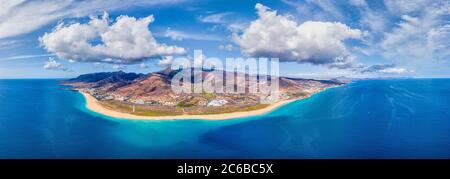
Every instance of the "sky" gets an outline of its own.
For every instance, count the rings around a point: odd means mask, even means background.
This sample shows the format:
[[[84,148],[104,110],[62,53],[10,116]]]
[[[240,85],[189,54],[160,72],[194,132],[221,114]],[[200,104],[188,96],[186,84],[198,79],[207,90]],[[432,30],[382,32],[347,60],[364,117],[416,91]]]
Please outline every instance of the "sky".
[[[428,77],[435,78],[450,77],[450,1],[442,0],[381,0],[377,1],[355,0],[265,0],[134,0],[127,1],[112,0],[3,0],[0,9],[0,79],[17,78],[68,78],[87,73],[122,70],[129,72],[148,73],[166,68],[177,57],[193,58],[195,50],[201,50],[205,58],[214,57],[222,59],[229,57],[257,58],[261,57],[280,58],[280,74],[284,76],[325,79],[342,76],[351,77]]]

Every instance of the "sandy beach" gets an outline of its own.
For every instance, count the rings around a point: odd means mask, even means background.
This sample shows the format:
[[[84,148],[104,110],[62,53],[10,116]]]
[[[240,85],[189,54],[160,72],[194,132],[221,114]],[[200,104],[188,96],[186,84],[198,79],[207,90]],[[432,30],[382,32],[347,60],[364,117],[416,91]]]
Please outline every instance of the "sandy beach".
[[[284,105],[297,100],[298,99],[280,101],[270,105],[262,109],[252,110],[254,111],[237,112],[220,114],[200,115],[187,115],[165,116],[140,116],[127,113],[124,113],[105,108],[100,104],[98,102],[94,97],[87,93],[79,91],[86,99],[86,107],[90,110],[100,114],[116,118],[138,120],[169,120],[188,119],[192,119],[215,120],[221,120],[239,118],[255,116],[262,115],[272,111],[277,108]]]

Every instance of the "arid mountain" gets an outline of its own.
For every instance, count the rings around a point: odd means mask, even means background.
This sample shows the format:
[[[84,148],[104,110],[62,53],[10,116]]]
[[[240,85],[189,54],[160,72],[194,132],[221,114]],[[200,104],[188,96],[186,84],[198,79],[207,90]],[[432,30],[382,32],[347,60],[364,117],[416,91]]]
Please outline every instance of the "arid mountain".
[[[142,74],[130,73],[126,73],[122,71],[118,71],[116,72],[104,72],[87,74],[81,75],[76,78],[70,79],[62,82],[65,84],[71,84],[74,86],[85,88],[96,88],[107,91],[113,91],[121,87],[131,84],[133,80],[146,76]]]

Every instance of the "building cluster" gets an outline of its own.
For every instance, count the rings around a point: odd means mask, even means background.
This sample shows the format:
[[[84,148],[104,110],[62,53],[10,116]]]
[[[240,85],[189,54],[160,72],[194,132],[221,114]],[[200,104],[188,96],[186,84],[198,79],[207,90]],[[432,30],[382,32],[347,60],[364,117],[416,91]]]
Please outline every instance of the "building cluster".
[[[171,106],[176,106],[183,104],[182,106],[214,107],[218,107],[228,105],[250,105],[259,103],[264,98],[269,98],[270,96],[261,95],[231,94],[216,94],[212,97],[203,95],[185,96],[171,96],[171,101],[159,100],[147,100],[144,98],[129,96],[125,96],[112,93],[96,88],[88,88],[83,90],[84,91],[90,94],[98,100],[102,101],[111,100],[119,101],[139,105]],[[279,100],[283,100],[297,98],[304,98],[322,90],[335,85],[317,81],[307,80],[281,89],[279,94],[275,100],[269,100],[275,102]]]

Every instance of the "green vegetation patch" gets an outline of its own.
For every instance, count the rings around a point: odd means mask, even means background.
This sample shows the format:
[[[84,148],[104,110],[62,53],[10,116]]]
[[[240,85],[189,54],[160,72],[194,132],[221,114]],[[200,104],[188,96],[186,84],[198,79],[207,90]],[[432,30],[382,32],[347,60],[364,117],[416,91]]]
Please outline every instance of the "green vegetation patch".
[[[151,106],[139,105],[134,105],[135,107],[135,112],[133,112],[133,104],[130,104],[122,102],[111,100],[107,101],[102,101],[100,104],[106,108],[121,112],[126,113],[142,116],[167,116],[182,115],[183,113],[181,109],[178,109],[174,107]]]
[[[247,106],[232,106],[212,107],[206,107],[195,109],[188,111],[188,114],[193,115],[201,115],[216,114],[231,113],[236,112],[240,112],[251,111],[261,109],[269,106],[269,104],[255,104],[257,105]]]

